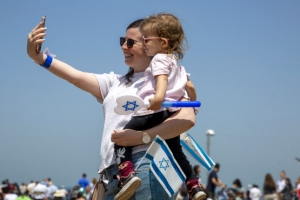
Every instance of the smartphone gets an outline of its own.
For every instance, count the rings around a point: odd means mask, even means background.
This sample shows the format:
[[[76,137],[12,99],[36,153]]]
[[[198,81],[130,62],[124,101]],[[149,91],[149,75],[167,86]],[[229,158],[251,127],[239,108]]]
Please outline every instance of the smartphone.
[[[40,45],[37,45],[36,52],[38,54],[39,54],[41,50],[42,44],[38,44]],[[46,17],[47,16],[43,16],[42,19],[42,27],[45,27]],[[41,37],[41,39],[42,39],[42,38]]]

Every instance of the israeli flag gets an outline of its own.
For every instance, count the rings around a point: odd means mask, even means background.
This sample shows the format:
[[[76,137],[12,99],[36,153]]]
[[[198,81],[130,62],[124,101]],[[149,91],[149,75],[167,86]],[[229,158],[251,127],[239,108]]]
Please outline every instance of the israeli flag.
[[[161,138],[161,137],[157,136],[156,137],[148,149],[145,155],[142,160],[147,158],[150,162],[150,168],[152,172],[170,197],[174,195],[182,184],[185,181],[186,177],[184,173],[181,169],[179,165],[173,156],[173,155],[165,141]],[[136,170],[139,166],[139,163],[136,168]]]
[[[182,133],[180,136],[180,142],[182,146],[188,153],[209,171],[210,171],[215,164],[212,160],[200,146],[192,137],[190,134],[186,133]]]

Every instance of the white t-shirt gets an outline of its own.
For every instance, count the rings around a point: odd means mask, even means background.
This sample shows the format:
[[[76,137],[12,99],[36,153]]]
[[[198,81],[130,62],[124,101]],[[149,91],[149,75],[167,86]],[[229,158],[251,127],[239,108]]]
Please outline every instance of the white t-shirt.
[[[282,180],[278,180],[277,183],[277,190],[278,192],[282,192],[282,191],[285,187],[286,183],[284,179]]]
[[[260,200],[261,196],[262,196],[261,192],[259,188],[254,187],[250,189],[250,191],[249,196],[251,200]]]
[[[99,173],[111,165],[115,163],[114,145],[111,141],[111,134],[116,130],[122,130],[126,124],[131,120],[132,114],[126,115],[118,115],[114,113],[114,109],[116,106],[116,97],[123,93],[130,94],[136,94],[137,88],[141,86],[144,82],[144,72],[136,73],[133,76],[132,81],[132,85],[128,86],[125,85],[126,81],[126,78],[112,72],[108,74],[94,74],[98,81],[103,99],[103,103],[99,98],[98,101],[103,104],[104,118],[105,119],[101,143],[100,154],[100,162]],[[149,146],[149,144],[145,145],[134,146],[132,153],[136,153],[142,151],[146,151]]]
[[[297,185],[297,197],[300,198],[300,183],[298,184]]]
[[[18,195],[10,193],[8,195],[7,193],[4,197],[4,200],[16,200],[18,197]]]
[[[39,183],[33,188],[32,193],[34,199],[42,199],[46,198],[47,190],[48,192],[47,186],[44,185],[40,183]]]
[[[143,85],[139,88],[137,93],[144,101],[148,101],[148,99],[153,98],[156,92],[156,81],[155,76],[160,75],[167,75],[168,81],[164,101],[178,101],[185,93],[185,88],[187,81],[187,75],[184,67],[180,66],[175,56],[174,55],[158,53],[153,57],[149,66],[145,71],[145,81]],[[149,110],[145,107],[136,112],[134,115],[146,115],[151,114],[165,110],[165,108],[160,108],[162,109],[155,111]],[[175,111],[180,108],[169,108],[170,111]]]

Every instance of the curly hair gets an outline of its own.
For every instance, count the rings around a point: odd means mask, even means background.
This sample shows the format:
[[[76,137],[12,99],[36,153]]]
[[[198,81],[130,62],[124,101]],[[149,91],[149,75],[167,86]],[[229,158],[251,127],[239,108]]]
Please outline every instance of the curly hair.
[[[187,46],[187,41],[182,27],[180,21],[177,17],[172,14],[168,13],[159,13],[159,14],[148,16],[144,19],[140,26],[141,30],[148,30],[160,37],[168,39],[168,46],[166,50],[168,52],[166,53],[175,54],[178,59],[182,59]]]

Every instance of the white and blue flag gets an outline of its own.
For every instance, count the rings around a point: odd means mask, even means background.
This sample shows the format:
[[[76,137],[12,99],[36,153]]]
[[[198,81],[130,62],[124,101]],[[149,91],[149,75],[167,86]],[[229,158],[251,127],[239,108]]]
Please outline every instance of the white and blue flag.
[[[209,171],[210,171],[215,164],[212,160],[200,146],[192,137],[190,134],[186,133],[182,133],[180,136],[180,142],[181,144],[188,153]]]
[[[186,177],[184,173],[175,159],[171,151],[166,143],[161,137],[157,136],[156,137],[148,149],[145,155],[142,160],[145,158],[149,160],[150,160],[150,168],[152,172],[164,188],[167,193],[170,197],[176,193],[181,185],[185,181]],[[140,166],[138,165],[136,168]]]

